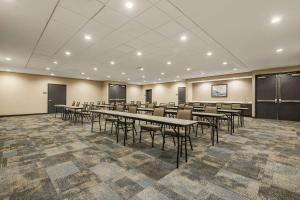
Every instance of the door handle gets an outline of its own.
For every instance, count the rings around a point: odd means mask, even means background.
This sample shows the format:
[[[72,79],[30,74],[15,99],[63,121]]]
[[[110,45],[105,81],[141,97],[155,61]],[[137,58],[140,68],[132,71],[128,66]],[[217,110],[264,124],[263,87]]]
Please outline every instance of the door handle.
[[[279,103],[282,103],[282,101],[283,100],[279,99]]]
[[[52,102],[52,100],[47,100],[50,102]]]

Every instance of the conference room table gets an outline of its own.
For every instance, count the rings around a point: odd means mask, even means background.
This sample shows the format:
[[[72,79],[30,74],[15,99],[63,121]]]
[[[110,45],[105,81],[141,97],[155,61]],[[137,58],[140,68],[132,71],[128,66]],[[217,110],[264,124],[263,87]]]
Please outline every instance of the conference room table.
[[[80,111],[84,109],[84,107],[82,106],[71,106],[60,104],[56,104],[58,105],[54,105],[56,111],[57,113],[57,108],[63,108],[63,111],[61,117],[64,119],[66,119],[66,114],[67,110],[73,110],[74,112],[74,123],[76,123],[78,119],[78,115],[80,115],[81,117],[82,118],[84,117],[81,115],[80,114],[79,109]],[[56,118],[56,114],[55,112],[55,116]],[[83,122],[83,119],[81,119],[82,120]]]
[[[59,108],[61,108],[61,118],[63,118],[64,110],[66,105],[64,104],[56,104],[55,106],[54,104],[55,112],[55,119]]]
[[[188,133],[188,129],[190,130],[191,126],[198,123],[198,121],[190,120],[179,119],[173,118],[156,116],[143,114],[135,113],[122,112],[109,110],[91,110],[92,116],[92,124],[91,131],[93,132],[94,123],[94,119],[96,115],[99,119],[99,123],[100,129],[101,132],[101,125],[100,121],[101,119],[101,115],[105,115],[112,116],[119,118],[124,118],[126,125],[126,120],[130,119],[131,120],[136,120],[165,125],[172,127],[172,128],[176,134],[177,138],[177,169],[179,165],[179,156],[180,148],[179,150],[180,143],[179,139],[180,139],[179,133],[181,129],[184,129],[185,140]],[[124,146],[126,145],[127,131],[127,127],[125,124],[124,137]],[[186,163],[187,161],[187,151],[186,142],[185,144],[185,151]],[[118,137],[117,140],[118,142]]]

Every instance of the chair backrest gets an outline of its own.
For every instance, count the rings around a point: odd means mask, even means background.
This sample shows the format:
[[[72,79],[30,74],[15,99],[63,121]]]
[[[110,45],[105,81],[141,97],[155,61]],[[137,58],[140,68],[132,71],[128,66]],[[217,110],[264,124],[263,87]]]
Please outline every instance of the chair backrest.
[[[90,102],[90,105],[94,105],[94,102]]]
[[[99,101],[97,101],[97,105],[100,105],[102,103]]]
[[[122,105],[117,105],[116,110],[116,111],[123,112],[124,110],[124,106]]]
[[[169,102],[169,106],[171,107],[175,106],[175,102]]]
[[[138,107],[141,107],[141,101],[137,101],[136,103]]]
[[[189,105],[185,105],[184,108],[186,110],[193,110],[193,106]]]
[[[160,103],[160,106],[166,106],[168,104],[164,103]]]
[[[200,102],[196,102],[192,105],[194,106],[197,107],[195,106],[200,106]]]
[[[79,107],[80,106],[80,102],[76,102],[76,107]]]
[[[135,104],[135,101],[131,101],[130,104],[133,105]]]
[[[231,104],[222,104],[221,108],[223,109],[230,110],[232,109]]]
[[[137,107],[135,106],[129,106],[128,109],[128,113],[137,113]]]
[[[222,106],[222,104],[220,103],[216,103],[216,107],[219,108],[223,107]]]
[[[241,108],[241,104],[237,103],[233,103],[235,104],[232,104],[232,108]]]
[[[177,118],[179,119],[183,119],[190,120],[192,119],[192,110],[178,110],[177,114]]]
[[[149,103],[148,108],[154,108],[155,106],[153,103],[151,104],[150,105]]]
[[[178,107],[179,111],[180,110],[184,109],[185,105],[186,104],[179,104]]]
[[[208,113],[217,113],[218,111],[216,106],[206,106],[205,108],[205,112]]]
[[[153,101],[152,103],[156,106],[157,105],[157,101]]]
[[[114,106],[115,104],[114,103],[110,103],[110,106]]]
[[[102,105],[105,105],[105,101],[102,101]]]
[[[153,112],[153,116],[161,116],[161,117],[165,116],[165,109],[162,107],[158,107],[160,108],[155,108]]]
[[[71,106],[75,106],[76,102],[77,101],[73,101],[71,105]]]

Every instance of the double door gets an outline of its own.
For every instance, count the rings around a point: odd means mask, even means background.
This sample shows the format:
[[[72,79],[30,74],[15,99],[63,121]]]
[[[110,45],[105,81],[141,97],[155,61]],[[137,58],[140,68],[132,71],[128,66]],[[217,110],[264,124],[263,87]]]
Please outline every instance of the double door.
[[[126,103],[126,85],[113,84],[109,84],[109,92],[108,90],[109,96],[109,103],[122,103],[120,102]]]
[[[263,118],[285,120],[300,121],[300,75],[299,71],[294,73],[276,74],[264,75],[260,75],[256,77],[256,117]]]

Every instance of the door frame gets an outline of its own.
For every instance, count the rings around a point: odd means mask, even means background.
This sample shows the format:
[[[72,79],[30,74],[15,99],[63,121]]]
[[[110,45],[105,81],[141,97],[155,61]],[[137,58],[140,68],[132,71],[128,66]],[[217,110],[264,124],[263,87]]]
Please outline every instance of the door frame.
[[[147,101],[147,91],[151,91],[151,102],[148,103],[152,103],[153,99],[152,98],[152,89],[145,89],[145,104]]]
[[[51,85],[55,85],[64,86],[65,88],[65,104],[67,104],[67,85],[66,84],[62,84],[48,83],[47,86],[47,113],[49,113],[49,86]]]

